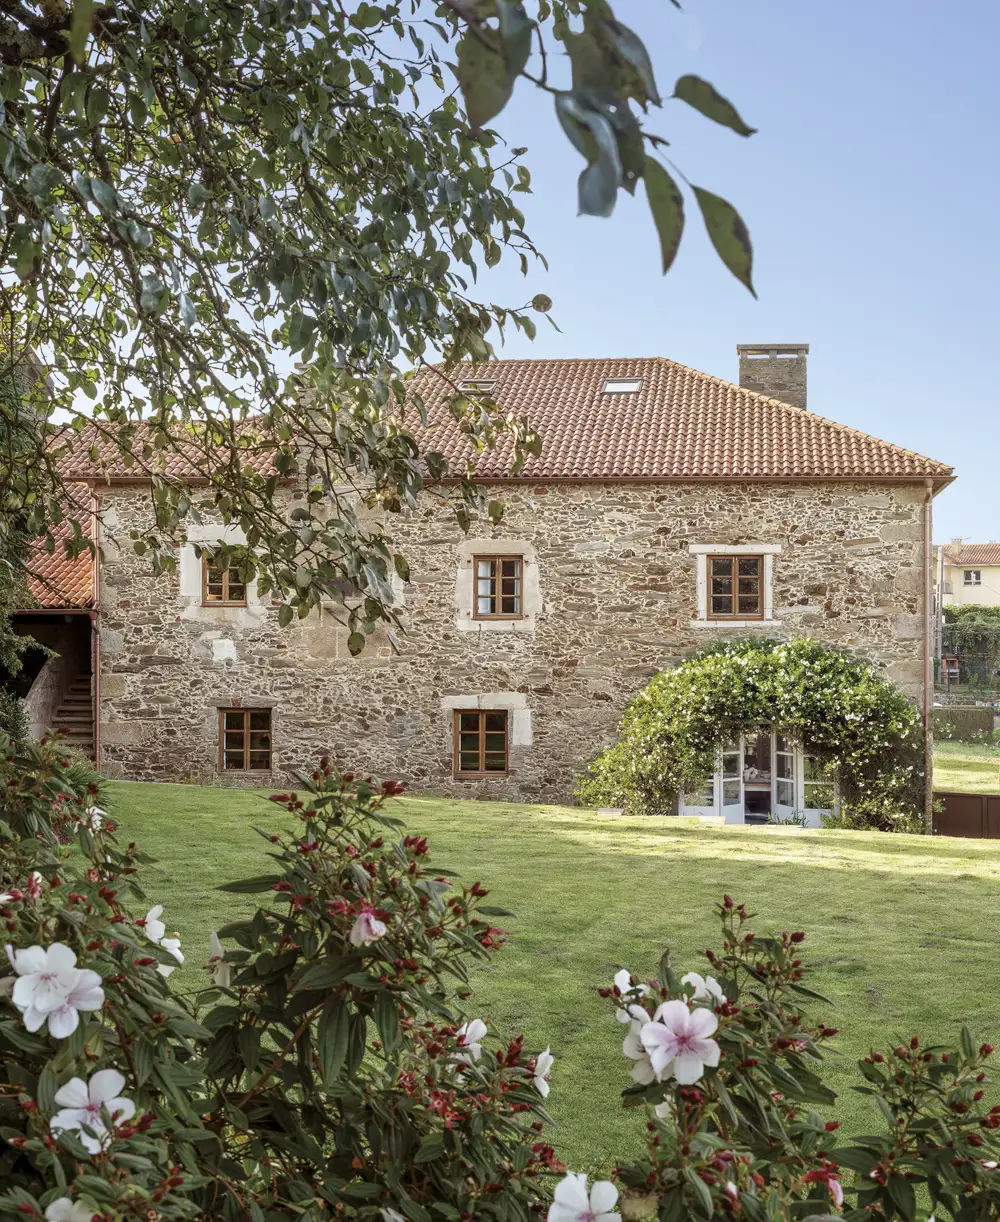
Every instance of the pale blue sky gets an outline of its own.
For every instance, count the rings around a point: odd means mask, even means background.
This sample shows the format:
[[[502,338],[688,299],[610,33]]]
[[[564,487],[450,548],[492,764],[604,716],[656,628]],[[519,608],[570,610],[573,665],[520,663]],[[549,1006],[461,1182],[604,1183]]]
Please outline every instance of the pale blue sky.
[[[935,539],[1000,540],[1000,425],[997,414],[1000,373],[997,218],[1000,195],[1000,2],[991,0],[686,0],[682,15],[666,0],[616,0],[616,13],[647,40],[663,95],[681,73],[694,72],[712,81],[760,132],[746,141],[674,101],[652,114],[648,127],[672,140],[671,156],[692,181],[730,199],[741,210],[755,240],[757,302],[722,268],[693,214],[677,262],[665,279],[658,272],[656,239],[641,187],[634,201],[623,196],[610,221],[575,217],[576,177],[582,163],[558,128],[547,100],[524,83],[496,126],[515,145],[528,145],[535,195],[523,196],[529,231],[550,261],[550,272],[532,271],[525,286],[513,273],[497,269],[485,282],[492,297],[522,302],[541,290],[553,298],[561,335],[542,322],[536,343],[512,336],[503,356],[660,355],[735,380],[737,342],[809,342],[809,408],[819,413],[954,465],[959,479],[935,501]]]

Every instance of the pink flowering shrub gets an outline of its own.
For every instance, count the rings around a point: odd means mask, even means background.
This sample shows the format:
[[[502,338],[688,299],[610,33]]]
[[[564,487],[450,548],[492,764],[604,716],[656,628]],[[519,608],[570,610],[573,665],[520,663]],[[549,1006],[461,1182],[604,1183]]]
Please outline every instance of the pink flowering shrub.
[[[213,1218],[233,1220],[355,1218],[362,1222],[453,1222],[480,1217],[526,1219],[541,1212],[541,1174],[560,1168],[540,1134],[550,1060],[527,1053],[521,1039],[499,1042],[479,1017],[465,1013],[469,964],[492,953],[503,942],[480,884],[459,888],[428,862],[428,846],[381,809],[398,785],[338,775],[324,764],[296,794],[276,795],[295,830],[287,836],[268,836],[271,872],[224,888],[268,897],[252,916],[218,931],[205,951],[205,986],[194,993],[174,991],[170,975],[186,953],[167,932],[162,905],[149,908],[136,882],[136,846],[121,847],[95,809],[96,794],[71,789],[61,748],[50,742],[0,778],[8,794],[0,839],[5,884],[0,907],[9,972],[0,990],[0,1216],[82,1222],[99,1213],[104,1219]],[[52,835],[52,824],[77,833],[72,851]]]
[[[925,1192],[936,1217],[968,1221],[1000,1217],[1000,1107],[986,1102],[988,1045],[977,1046],[965,1030],[958,1047],[923,1047],[917,1036],[885,1053],[874,1051],[860,1063],[861,1089],[871,1096],[885,1120],[884,1132],[845,1140],[830,1112],[836,1096],[822,1081],[823,1052],[838,1031],[805,1015],[802,1004],[824,1000],[802,983],[807,971],[802,955],[803,932],[758,936],[749,926],[749,914],[727,896],[718,908],[722,926],[721,950],[705,952],[711,974],[676,977],[665,955],[657,980],[644,984],[622,971],[602,993],[612,999],[617,1019],[629,1025],[622,1052],[633,1064],[624,1104],[645,1109],[647,1135],[643,1157],[616,1170],[625,1218],[656,1216],[662,1222],[700,1218],[813,1219],[841,1213],[852,1222],[880,1218],[913,1220],[928,1213],[918,1209],[918,1190]]]
[[[100,785],[72,772],[58,742],[0,753],[0,917],[8,967],[0,985],[0,1217],[65,1222],[174,1220],[412,1222],[632,1222],[726,1219],[789,1222],[835,1217],[916,1221],[928,1214],[963,1222],[1000,1217],[1000,1106],[986,1099],[989,1049],[964,1032],[957,1048],[924,1047],[917,1038],[863,1059],[860,1078],[886,1123],[873,1135],[845,1138],[832,1112],[837,1099],[823,1081],[824,1052],[837,1031],[805,1012],[824,1000],[807,987],[802,932],[758,935],[743,907],[726,898],[719,906],[722,942],[707,954],[706,974],[677,975],[665,955],[656,979],[642,982],[623,969],[606,989],[630,1073],[623,1100],[645,1123],[645,1151],[601,1181],[564,1168],[543,1136],[552,1050],[527,1051],[521,1038],[500,1040],[469,1006],[469,965],[492,954],[504,941],[480,884],[462,887],[384,807],[399,786],[339,774],[324,763],[296,793],[275,795],[292,831],[266,836],[269,871],[223,888],[264,898],[252,914],[214,933],[202,953],[203,987],[179,989],[175,969],[193,952],[168,931],[169,904],[149,903],[136,881],[144,859],[133,844],[121,845],[100,805]]]

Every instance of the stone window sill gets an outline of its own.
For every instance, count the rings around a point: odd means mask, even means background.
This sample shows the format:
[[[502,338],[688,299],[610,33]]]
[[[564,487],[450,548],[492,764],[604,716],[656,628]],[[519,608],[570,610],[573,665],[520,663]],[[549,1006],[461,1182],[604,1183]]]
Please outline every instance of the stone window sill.
[[[761,619],[745,620],[697,619],[689,622],[690,627],[696,629],[752,628],[757,627],[776,627],[781,626],[781,621],[774,619]]]

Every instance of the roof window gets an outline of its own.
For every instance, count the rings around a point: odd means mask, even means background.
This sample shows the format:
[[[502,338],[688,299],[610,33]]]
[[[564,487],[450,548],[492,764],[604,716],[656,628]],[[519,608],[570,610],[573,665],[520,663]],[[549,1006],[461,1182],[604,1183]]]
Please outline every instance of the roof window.
[[[603,394],[627,394],[639,392],[642,386],[642,377],[637,378],[607,378],[604,383]]]
[[[463,391],[471,391],[483,394],[491,395],[494,391],[497,384],[496,380],[482,379],[466,379],[459,382],[459,389]]]

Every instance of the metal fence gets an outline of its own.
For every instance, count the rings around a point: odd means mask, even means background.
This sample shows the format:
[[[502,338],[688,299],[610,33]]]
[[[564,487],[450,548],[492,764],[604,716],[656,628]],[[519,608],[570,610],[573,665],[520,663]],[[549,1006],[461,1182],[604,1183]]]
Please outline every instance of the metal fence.
[[[972,838],[1000,839],[1000,794],[976,794],[960,792],[934,792],[935,806],[942,806],[933,814],[933,830],[935,834]]]

